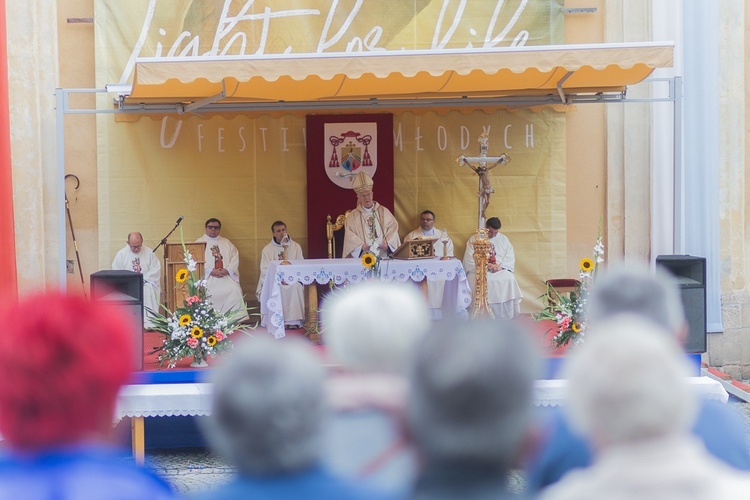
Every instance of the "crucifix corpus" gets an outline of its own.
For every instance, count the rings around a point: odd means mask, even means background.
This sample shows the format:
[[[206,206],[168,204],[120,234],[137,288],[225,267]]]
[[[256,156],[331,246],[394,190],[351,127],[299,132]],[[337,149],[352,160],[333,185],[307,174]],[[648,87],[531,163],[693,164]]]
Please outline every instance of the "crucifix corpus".
[[[491,185],[489,171],[499,165],[505,165],[511,161],[510,156],[504,153],[496,157],[491,157],[487,156],[489,137],[485,131],[479,137],[478,141],[480,145],[480,153],[479,157],[467,157],[462,154],[456,158],[456,162],[460,165],[465,165],[472,169],[478,176],[479,180],[478,203],[478,228],[483,228],[486,218],[486,210],[490,203],[490,198],[494,190]],[[490,167],[486,166],[490,162],[494,162]]]

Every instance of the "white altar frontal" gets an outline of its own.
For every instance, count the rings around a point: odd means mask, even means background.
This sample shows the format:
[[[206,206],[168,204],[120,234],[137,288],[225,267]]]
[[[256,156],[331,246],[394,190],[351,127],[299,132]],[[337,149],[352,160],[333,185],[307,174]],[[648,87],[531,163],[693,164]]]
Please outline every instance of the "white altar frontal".
[[[133,453],[137,463],[144,464],[145,448],[144,444],[145,434],[144,419],[148,417],[191,416],[207,416],[211,414],[212,408],[213,386],[209,383],[181,383],[177,384],[140,384],[124,386],[120,391],[117,400],[115,415],[116,423],[126,417],[131,418]],[[535,407],[563,405],[567,395],[567,380],[535,380],[533,403]],[[692,391],[699,397],[724,403],[728,402],[728,394],[720,382],[706,377],[689,377],[689,383]]]
[[[262,322],[277,339],[285,336],[284,325],[284,314],[280,291],[282,283],[310,285],[314,283],[324,285],[332,282],[338,286],[348,283],[356,284],[369,278],[369,271],[357,257],[346,259],[322,259],[294,260],[288,265],[281,265],[280,261],[274,261],[270,263],[265,279],[260,300]],[[452,315],[461,315],[472,304],[472,294],[460,259],[441,260],[436,259],[406,260],[385,259],[380,262],[380,277],[381,281],[418,282],[445,280],[445,288],[443,300],[443,311],[450,311]]]

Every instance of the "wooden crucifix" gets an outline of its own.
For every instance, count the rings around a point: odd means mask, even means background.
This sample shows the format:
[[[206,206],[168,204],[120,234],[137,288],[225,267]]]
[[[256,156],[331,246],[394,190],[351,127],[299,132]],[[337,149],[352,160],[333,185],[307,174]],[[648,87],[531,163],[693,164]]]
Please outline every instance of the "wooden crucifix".
[[[472,169],[478,176],[479,180],[478,203],[478,228],[483,228],[486,218],[486,210],[490,203],[490,198],[494,190],[491,185],[489,171],[499,165],[504,165],[510,162],[510,156],[504,153],[496,157],[491,157],[487,156],[489,138],[485,131],[479,137],[478,141],[480,145],[480,155],[477,157],[467,157],[462,154],[456,158],[456,162],[460,165],[465,165]],[[486,166],[490,162],[494,162],[490,167]]]

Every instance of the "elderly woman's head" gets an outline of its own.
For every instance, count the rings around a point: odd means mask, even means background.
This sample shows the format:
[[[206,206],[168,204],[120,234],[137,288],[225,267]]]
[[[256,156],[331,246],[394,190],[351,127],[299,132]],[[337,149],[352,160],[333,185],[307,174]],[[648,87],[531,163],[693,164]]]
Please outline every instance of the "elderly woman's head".
[[[325,329],[323,337],[332,358],[344,368],[351,371],[401,374],[405,373],[414,342],[430,328],[429,312],[424,298],[412,283],[363,283],[334,293],[334,297],[323,304],[322,319]]]
[[[686,432],[695,419],[696,404],[688,386],[689,367],[677,342],[664,327],[634,315],[620,315],[596,325],[602,332],[587,337],[586,342],[569,358],[565,375],[569,382],[569,399],[567,407],[572,424],[598,448],[661,437],[674,433]]]

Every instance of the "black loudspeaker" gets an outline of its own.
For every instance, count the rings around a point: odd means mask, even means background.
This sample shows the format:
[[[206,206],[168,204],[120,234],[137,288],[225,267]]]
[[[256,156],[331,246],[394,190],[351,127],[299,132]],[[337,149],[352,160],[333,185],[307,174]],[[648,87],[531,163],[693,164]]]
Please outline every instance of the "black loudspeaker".
[[[92,299],[106,302],[114,305],[122,310],[125,315],[131,318],[134,354],[133,363],[133,370],[139,371],[143,370],[143,274],[125,270],[103,270],[90,275],[90,283]]]
[[[697,257],[686,255],[663,255],[656,258],[656,264],[657,270],[665,271],[672,275],[680,291],[682,300],[689,329],[685,345],[686,353],[705,353],[707,348],[706,295],[706,259],[702,257]]]

